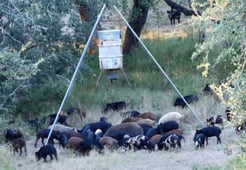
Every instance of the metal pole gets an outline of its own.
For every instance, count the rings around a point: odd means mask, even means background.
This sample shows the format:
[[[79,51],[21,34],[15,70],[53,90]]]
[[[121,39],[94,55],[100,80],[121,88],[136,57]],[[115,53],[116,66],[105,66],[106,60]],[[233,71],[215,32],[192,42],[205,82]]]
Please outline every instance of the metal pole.
[[[93,38],[94,33],[98,24],[105,9],[106,5],[104,4],[102,9],[101,10],[99,15],[98,16],[93,28],[89,37],[86,44],[84,49],[82,53],[79,61],[73,75],[66,92],[62,102],[58,110],[56,117],[50,130],[49,134],[45,143],[46,146],[48,142],[54,127],[54,126],[58,119],[60,113],[66,100],[69,93],[73,84],[74,80],[76,76],[82,61],[83,61],[84,56],[85,56],[90,43],[92,38]]]
[[[192,113],[202,126],[204,127],[204,124],[203,123],[199,118],[195,112],[184,98],[182,94],[180,92],[176,87],[172,81],[162,68],[151,53],[147,48],[145,45],[135,32],[131,27],[127,21],[117,8],[118,7],[114,6],[115,9],[120,16],[128,27],[132,32],[134,35],[138,40],[143,47],[147,52],[157,66],[161,71],[162,73],[170,83],[178,94],[179,94],[182,99],[191,111]]]

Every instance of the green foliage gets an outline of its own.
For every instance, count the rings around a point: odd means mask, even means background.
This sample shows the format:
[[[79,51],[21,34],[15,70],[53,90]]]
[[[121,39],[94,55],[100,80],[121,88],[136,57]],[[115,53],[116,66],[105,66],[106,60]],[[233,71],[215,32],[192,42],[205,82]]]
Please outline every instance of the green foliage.
[[[35,75],[38,71],[39,70],[37,66],[41,61],[34,63],[28,59],[24,59],[20,56],[21,52],[13,51],[9,51],[2,49],[0,52],[0,70],[2,78],[1,77],[0,88],[0,102],[1,100],[0,107],[0,113],[13,113],[13,110],[18,102],[21,95],[21,92],[27,91],[31,88],[31,83],[29,78]]]
[[[138,90],[135,93],[134,89],[148,89],[152,91],[165,91],[173,88],[146,52],[142,47],[138,47],[128,56],[124,56],[124,67],[134,93],[134,96],[132,90],[127,90],[129,87],[122,73],[119,70],[119,80],[115,81],[112,83],[106,79],[105,71],[99,84],[99,87],[96,88],[96,80],[100,72],[98,64],[98,57],[86,57],[77,76],[70,94],[66,102],[65,110],[70,107],[79,106],[88,108],[93,107],[102,108],[108,101],[127,100],[134,106],[141,104],[141,95]],[[192,93],[199,94],[205,83],[197,71],[196,68],[197,63],[191,60],[190,57],[193,51],[196,40],[188,36],[189,37],[164,39],[144,40],[144,42],[160,65],[173,81],[179,90],[184,94],[188,94]],[[34,82],[31,89],[25,91],[16,104],[16,113],[21,114],[23,118],[47,114],[56,111],[63,98],[69,83],[69,79],[55,72],[58,72],[56,67],[50,65],[49,63],[58,63],[54,65],[64,65],[60,68],[67,68],[65,60],[59,60],[59,59],[54,52],[51,57],[46,58],[43,62],[39,64],[39,68],[46,71],[44,72],[39,71],[36,76],[32,78],[32,82]],[[64,70],[70,75],[74,70]],[[173,90],[174,94],[173,99],[178,96]],[[186,88],[186,84],[189,84],[189,88]]]
[[[17,122],[15,126],[22,127],[28,137],[29,133],[27,126],[22,124],[22,118],[34,118],[52,113],[56,113],[65,93],[95,19],[98,11],[105,2],[110,6],[115,5],[123,10],[125,14],[129,14],[129,3],[124,1],[87,1],[90,8],[98,2],[96,10],[90,11],[93,18],[90,23],[82,21],[73,2],[67,0],[53,1],[48,0],[36,1],[27,0],[23,1],[0,0],[0,29],[2,33],[0,37],[0,113],[0,125],[2,129],[7,126],[5,120],[15,118]],[[230,98],[229,103],[242,114],[245,109],[245,73],[244,69],[245,63],[245,28],[244,24],[245,18],[245,4],[240,1],[230,1],[224,7],[222,1],[216,1],[216,8],[211,8],[198,19],[199,26],[202,22],[212,30],[206,41],[196,46],[197,40],[188,32],[188,37],[177,37],[158,39],[145,39],[144,42],[160,65],[173,81],[182,94],[200,93],[202,88],[207,81],[214,82],[226,81],[228,86],[233,81],[234,88],[227,88]],[[100,72],[97,56],[87,56],[82,64],[71,91],[63,109],[66,111],[69,107],[81,107],[98,110],[102,109],[106,103],[122,100],[129,102],[132,109],[155,109],[161,112],[165,109],[166,103],[169,107],[177,95],[174,91],[169,91],[172,87],[142,47],[136,47],[129,56],[124,56],[124,67],[131,85],[130,89],[122,75],[112,83],[103,76],[97,88],[96,81]],[[13,169],[10,163],[9,151],[0,149],[0,169]],[[244,155],[231,163],[233,167],[240,167],[244,168]],[[204,68],[203,73],[208,76],[207,79],[201,78],[198,68]],[[221,24],[217,25],[211,22],[211,18],[221,19]],[[160,1],[140,1],[150,6]],[[206,167],[203,169],[217,169],[217,167]],[[217,16],[209,18],[209,13]],[[161,97],[165,93],[165,100]],[[201,169],[195,165],[194,169]]]
[[[0,44],[1,50],[1,79],[5,80],[1,82],[1,98],[0,109],[1,113],[16,114],[25,114],[28,112],[33,112],[33,107],[38,106],[35,110],[37,112],[45,110],[40,108],[43,102],[52,104],[55,98],[59,100],[63,96],[64,92],[63,84],[65,85],[72,74],[79,58],[81,48],[78,44],[83,44],[87,38],[81,39],[88,36],[89,32],[84,30],[89,30],[90,24],[82,24],[81,20],[75,7],[71,1],[64,0],[60,1],[53,1],[45,0],[43,1],[1,1],[1,21],[0,26],[3,31]],[[30,104],[31,111],[25,106]]]
[[[85,1],[90,9],[90,15],[92,18],[89,23],[82,21],[78,13],[78,6],[71,1],[66,0],[56,1],[51,1],[47,0],[41,1],[11,1],[0,1],[0,27],[2,34],[0,35],[1,61],[0,71],[1,85],[0,96],[1,100],[0,107],[0,112],[10,114],[20,114],[24,116],[29,113],[43,114],[41,112],[48,112],[46,108],[53,107],[57,107],[57,105],[62,99],[69,81],[74,71],[77,64],[85,43],[90,33],[98,12],[102,5],[106,1]],[[78,82],[82,84],[85,80],[81,74],[90,75],[94,73],[95,64],[92,64],[92,69],[85,63],[78,74]],[[117,2],[117,5],[121,4],[120,7],[127,11],[128,3]],[[94,5],[97,4],[98,10]]]
[[[225,2],[218,0],[210,4],[206,11],[204,11],[202,16],[197,18],[195,23],[204,26],[207,31],[207,39],[202,43],[197,45],[196,52],[193,53],[193,59],[202,58],[203,60],[198,67],[203,70],[203,76],[211,80],[217,77],[220,82],[212,82],[218,87],[216,87],[218,95],[224,100],[224,104],[230,106],[232,109],[234,114],[246,117],[245,116],[245,109],[246,87],[245,80],[246,82],[245,71],[245,58],[246,54],[245,47],[246,42],[245,38],[246,32],[245,21],[246,17],[245,12],[246,6],[245,2],[238,0],[229,0]],[[245,135],[240,143],[243,154],[239,156],[231,162],[227,169],[245,169],[246,164],[245,161]],[[220,72],[220,74],[216,73]]]
[[[70,1],[63,0],[58,2],[45,0],[35,2],[29,1],[8,3],[8,1],[1,1],[1,23],[4,33],[1,38],[1,55],[3,59],[1,66],[1,86],[1,101],[0,105],[1,113],[16,115],[21,115],[26,118],[33,114],[35,115],[46,114],[56,111],[59,104],[62,100],[78,61],[91,28],[93,21],[87,23],[82,21],[78,14],[77,7]],[[155,40],[146,38],[144,42],[160,65],[169,76],[180,91],[184,94],[195,93],[199,93],[206,81],[200,77],[196,67],[204,59],[190,60],[197,41],[189,31],[187,36],[158,39]],[[113,95],[124,98],[124,92],[117,90],[113,92],[112,88],[119,87],[129,87],[121,74],[119,79],[112,84],[103,77],[99,86],[105,87],[100,90],[94,89],[96,80],[100,71],[98,67],[98,58],[94,56],[87,56],[84,60],[79,71],[66,107],[71,106],[85,105],[90,106],[102,106],[108,100],[116,100]],[[147,88],[151,90],[158,90],[162,91],[172,89],[169,83],[142,47],[138,47],[128,56],[124,56],[124,67],[130,82],[133,89],[140,88]],[[209,62],[215,63],[213,75],[210,79],[216,81],[223,79],[229,74],[225,70],[232,70],[236,67],[233,65],[228,66],[229,58],[229,54],[235,53],[235,57],[241,50],[236,50],[226,53],[227,59],[219,62],[215,57],[220,54],[223,45],[218,44],[216,49],[210,50],[209,55]],[[118,1],[111,1],[107,4],[118,5],[126,12],[129,4]],[[200,55],[206,58],[207,54],[202,45],[194,56]],[[100,1],[97,5],[99,9],[105,1]],[[129,98],[134,103],[139,103],[138,99]],[[157,3],[160,1],[143,1],[152,3]],[[4,69],[7,64],[9,69]],[[188,83],[190,88],[185,88]],[[96,1],[90,1],[90,5]],[[15,59],[15,65],[11,60]],[[112,95],[106,95],[108,91]],[[16,78],[21,75],[22,79]],[[92,96],[97,93],[97,97]],[[208,49],[212,49],[210,45]]]
[[[241,92],[245,90],[245,71],[245,40],[246,30],[244,25],[245,21],[245,3],[239,0],[237,1],[230,0],[225,3],[221,1],[216,1],[204,12],[202,16],[196,20],[201,23],[210,31],[204,43],[197,45],[196,51],[193,55],[193,59],[199,57],[203,58],[203,62],[198,66],[203,70],[203,74],[205,77],[212,78],[219,75],[214,74],[220,72],[219,79],[224,81],[218,82],[213,82],[218,86],[218,89],[221,89],[221,93],[229,95],[229,100],[225,99],[225,104],[230,105],[236,113],[240,114],[244,112],[245,107],[241,100],[245,98],[245,93]],[[214,53],[218,55],[210,55]],[[218,22],[219,20],[219,24],[215,24]],[[234,88],[231,88],[232,84]]]

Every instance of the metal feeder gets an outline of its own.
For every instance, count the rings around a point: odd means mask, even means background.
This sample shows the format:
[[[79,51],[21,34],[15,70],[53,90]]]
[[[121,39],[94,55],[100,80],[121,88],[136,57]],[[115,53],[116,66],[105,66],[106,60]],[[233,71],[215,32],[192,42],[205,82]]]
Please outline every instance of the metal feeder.
[[[124,71],[123,66],[123,62],[122,45],[121,34],[121,30],[114,29],[116,30],[106,30],[98,31],[98,38],[99,58],[99,64],[101,71],[98,78],[97,82],[97,86],[98,85],[102,75],[102,71],[106,70],[107,79],[111,80],[112,84],[113,80],[117,80],[118,76],[117,71],[121,70],[126,79],[130,87],[130,84]]]

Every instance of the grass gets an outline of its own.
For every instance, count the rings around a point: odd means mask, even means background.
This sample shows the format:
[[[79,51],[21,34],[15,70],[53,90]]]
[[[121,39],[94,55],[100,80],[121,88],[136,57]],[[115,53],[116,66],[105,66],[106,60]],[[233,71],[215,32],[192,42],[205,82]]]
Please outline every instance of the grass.
[[[159,69],[142,47],[135,48],[130,55],[124,56],[124,67],[131,86],[129,87],[126,80],[120,71],[118,72],[119,76],[118,80],[111,83],[106,77],[106,73],[104,72],[97,88],[96,83],[100,71],[97,65],[95,65],[96,59],[92,57],[85,61],[91,69],[90,72],[82,72],[82,78],[78,77],[70,94],[67,102],[66,107],[70,107],[72,105],[100,107],[102,107],[108,102],[119,100],[129,100],[133,107],[138,107],[140,104],[143,89],[147,91],[157,91],[157,93],[172,93],[170,99],[174,100],[178,96],[171,85],[167,78]],[[192,37],[178,37],[177,38],[165,39],[144,40],[144,42],[160,65],[165,72],[182,94],[186,95],[191,94],[200,94],[202,89],[206,82],[201,76],[196,67],[197,63],[191,60],[190,58],[196,42]],[[190,86],[187,88],[187,83]]]
[[[30,169],[36,170],[37,169],[43,170],[44,169],[52,169],[56,170],[61,169],[83,169],[93,170],[97,169],[104,170],[120,170],[135,169],[148,170],[146,169],[161,170],[164,168],[167,170],[177,169],[175,170],[192,170],[190,169],[199,170],[222,170],[226,169],[230,159],[232,159],[238,153],[234,150],[232,155],[225,154],[224,150],[228,145],[232,145],[236,140],[236,133],[232,134],[230,130],[226,129],[223,133],[222,144],[216,146],[216,139],[214,138],[209,139],[209,145],[204,148],[206,149],[195,150],[192,141],[193,134],[190,130],[185,131],[186,142],[182,142],[182,149],[175,149],[167,151],[157,151],[153,152],[141,151],[135,152],[131,151],[123,153],[120,150],[112,152],[106,150],[103,155],[99,154],[93,150],[88,157],[75,156],[72,152],[66,149],[63,149],[55,145],[58,152],[58,161],[54,161],[45,163],[41,159],[38,163],[35,159],[34,154],[36,150],[33,146],[34,139],[28,140],[28,156],[24,156],[6,157],[8,161],[12,163],[12,167],[19,170]],[[114,114],[109,114],[110,120],[114,118],[120,118]],[[92,120],[92,116],[88,118]],[[229,141],[232,139],[233,137],[233,141]],[[8,151],[9,156],[11,155]]]
[[[8,165],[10,169],[19,169],[17,170],[32,169],[34,170],[39,169],[56,169],[85,169],[92,170],[96,169],[105,170],[116,170],[135,169],[148,170],[146,169],[160,170],[164,168],[168,170],[170,169],[183,170],[197,169],[202,170],[221,170],[226,169],[228,160],[231,160],[238,152],[233,149],[232,156],[225,155],[225,150],[231,150],[232,146],[237,146],[236,142],[238,137],[230,127],[224,130],[222,134],[222,145],[216,145],[216,140],[212,138],[209,141],[210,144],[203,150],[195,150],[192,140],[193,134],[195,129],[200,127],[198,122],[191,113],[189,109],[185,108],[185,109],[173,107],[172,103],[173,91],[162,91],[143,89],[132,89],[125,86],[124,93],[120,89],[123,88],[116,87],[101,96],[99,95],[103,94],[96,91],[106,87],[99,86],[97,90],[92,91],[90,95],[100,99],[113,97],[110,99],[113,100],[126,99],[135,105],[131,105],[125,110],[132,109],[136,109],[141,112],[150,111],[159,116],[171,111],[177,111],[185,115],[184,121],[180,124],[180,128],[184,130],[186,142],[182,143],[182,147],[181,150],[174,150],[158,152],[158,151],[150,153],[145,151],[120,153],[120,151],[110,152],[106,150],[104,156],[92,151],[89,157],[77,157],[68,150],[60,148],[56,145],[58,152],[58,161],[54,161],[47,163],[43,163],[42,160],[37,163],[33,153],[37,150],[33,146],[35,139],[34,134],[29,136],[27,142],[28,157],[12,156],[5,144],[0,146],[5,149],[1,154],[5,155],[2,166]],[[215,99],[211,96],[204,96],[200,95],[200,102],[190,105],[196,112],[201,120],[205,122],[206,118],[212,115],[223,113],[224,107]],[[101,113],[101,106],[91,107],[88,106],[86,119],[81,123],[81,127],[86,123],[98,121],[101,116],[107,116],[109,121],[115,124],[119,124],[123,118],[120,115],[121,112],[110,112],[105,115]],[[22,127],[24,131],[27,131],[27,127],[19,124],[15,126]],[[82,102],[78,104],[84,106]],[[138,101],[134,101],[137,97]],[[101,101],[97,99],[99,103]]]
[[[228,169],[233,170],[242,170],[246,169],[246,156],[244,152],[243,154],[239,155],[234,159],[231,161],[229,167],[228,165]]]
[[[15,169],[14,166],[11,161],[11,155],[8,147],[6,147],[0,146],[0,169],[5,170],[13,170]]]
[[[124,77],[120,71],[118,73],[120,78],[112,83],[108,80],[107,81],[105,70],[97,88],[96,86],[96,82],[100,72],[98,61],[98,55],[90,56],[86,57],[77,75],[72,88],[65,103],[64,110],[66,110],[70,107],[83,107],[87,109],[94,108],[101,108],[108,102],[119,100],[125,100],[131,103],[132,108],[136,107],[138,108],[141,103],[141,96],[142,90],[155,91],[159,93],[170,93],[169,103],[173,101],[178,95],[174,90],[167,78],[161,71],[143,48],[139,45],[128,55],[123,55],[123,65],[131,86],[129,87]],[[220,80],[210,80],[202,78],[200,70],[197,70],[197,65],[201,62],[199,59],[191,60],[192,53],[195,49],[196,43],[198,43],[198,39],[194,37],[191,31],[192,30],[186,31],[186,26],[179,25],[180,28],[177,27],[173,27],[174,30],[178,28],[176,31],[172,31],[157,35],[157,33],[153,30],[149,32],[145,31],[142,35],[142,39],[146,46],[152,54],[160,66],[183,95],[195,94],[200,95],[202,89],[206,83],[219,82]],[[18,110],[14,115],[22,114],[22,117],[27,119],[31,116],[35,117],[39,117],[54,113],[58,110],[68,86],[68,82],[63,79],[58,80],[48,80],[47,84],[41,88],[35,89],[23,101],[19,101]],[[224,77],[224,71],[216,72],[220,78]],[[166,36],[167,33],[172,36]]]

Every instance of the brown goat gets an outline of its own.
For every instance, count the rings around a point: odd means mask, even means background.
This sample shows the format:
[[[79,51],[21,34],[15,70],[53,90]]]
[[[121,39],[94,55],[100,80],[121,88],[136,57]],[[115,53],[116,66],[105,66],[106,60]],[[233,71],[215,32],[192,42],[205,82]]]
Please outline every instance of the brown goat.
[[[21,157],[22,153],[22,148],[24,148],[25,155],[27,155],[26,144],[26,140],[25,142],[24,138],[17,138],[11,141],[13,149],[14,156],[16,151],[18,154],[18,151],[20,151],[19,154]]]
[[[183,136],[183,131],[179,129],[174,129],[169,131],[165,133],[164,134],[164,135],[169,134],[176,134],[183,138],[184,142],[185,140],[185,138]]]
[[[128,117],[124,119],[121,123],[135,122],[140,121],[138,120],[142,120],[142,118],[134,117]]]
[[[142,124],[146,124],[152,127],[155,125],[155,121],[154,121],[150,119],[141,119],[135,122],[140,125]]]
[[[83,138],[83,135],[81,133],[77,132],[73,131],[75,130],[69,130],[71,131],[63,132],[67,137],[69,139],[72,137],[76,137]]]
[[[68,147],[74,150],[75,152],[79,150],[80,145],[83,141],[84,139],[80,137],[71,137],[68,141]]]
[[[143,112],[145,113],[141,113],[141,114],[137,116],[138,118],[147,119],[152,119],[150,120],[156,121],[156,115],[150,112]]]
[[[118,144],[118,140],[115,139],[111,137],[105,136],[103,137],[101,137],[99,141],[99,143],[105,147],[106,148],[112,151],[113,150],[117,148]]]
[[[153,136],[149,139],[149,140],[155,144],[157,144],[162,136],[163,135],[158,134]]]

